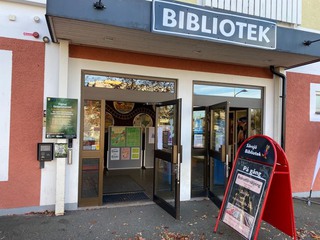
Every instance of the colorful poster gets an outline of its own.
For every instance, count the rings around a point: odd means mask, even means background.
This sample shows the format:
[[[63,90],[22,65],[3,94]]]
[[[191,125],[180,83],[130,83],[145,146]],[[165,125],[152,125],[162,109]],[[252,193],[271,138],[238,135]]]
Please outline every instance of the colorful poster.
[[[222,221],[233,228],[246,238],[250,240],[257,221],[256,221],[260,213],[261,205],[264,199],[266,189],[268,185],[270,176],[272,171],[272,167],[242,159],[238,159],[236,166],[235,174],[233,175],[230,190],[227,196],[227,200]]]
[[[124,148],[121,148],[121,160],[130,160],[130,148],[126,148],[128,147]]]
[[[136,160],[140,159],[140,148],[131,148],[131,158],[132,160]]]
[[[110,160],[120,160],[120,148],[111,148],[110,151]]]
[[[78,101],[77,99],[57,98],[53,98],[47,97],[46,121],[46,138],[57,138],[62,139],[77,138],[77,115]]]
[[[111,130],[111,146],[116,147],[125,147],[126,145],[126,127],[112,127]]]
[[[126,146],[129,147],[140,147],[141,143],[141,129],[137,127],[127,127],[126,130]]]

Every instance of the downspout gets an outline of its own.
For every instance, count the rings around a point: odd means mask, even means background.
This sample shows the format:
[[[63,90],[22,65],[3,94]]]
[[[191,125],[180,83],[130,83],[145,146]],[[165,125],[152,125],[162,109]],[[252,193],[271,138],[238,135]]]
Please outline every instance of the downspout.
[[[276,71],[274,66],[270,66],[270,71],[275,75],[281,78],[282,80],[282,96],[279,97],[282,98],[282,102],[281,121],[281,146],[285,151],[285,137],[286,133],[285,131],[286,125],[285,127],[286,109],[286,77],[285,75],[281,73]]]

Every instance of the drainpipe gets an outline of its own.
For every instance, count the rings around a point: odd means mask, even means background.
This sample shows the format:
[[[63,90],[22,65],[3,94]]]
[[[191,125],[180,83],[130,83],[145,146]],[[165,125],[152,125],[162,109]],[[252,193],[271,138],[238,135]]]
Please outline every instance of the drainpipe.
[[[285,127],[286,109],[286,77],[285,75],[281,73],[276,71],[274,66],[270,66],[270,71],[275,75],[281,78],[282,80],[282,96],[279,97],[282,98],[282,106],[281,123],[281,146],[285,151],[285,131],[286,125]]]

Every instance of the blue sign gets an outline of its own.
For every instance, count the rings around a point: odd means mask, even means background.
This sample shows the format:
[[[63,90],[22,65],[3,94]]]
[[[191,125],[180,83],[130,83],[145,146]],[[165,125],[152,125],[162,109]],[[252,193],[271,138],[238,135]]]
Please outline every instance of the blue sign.
[[[175,35],[191,38],[230,43],[235,44],[268,49],[276,49],[276,33],[277,27],[275,22],[252,18],[239,15],[230,14],[212,11],[207,9],[184,4],[159,0],[153,0],[153,15],[152,32],[164,34]]]

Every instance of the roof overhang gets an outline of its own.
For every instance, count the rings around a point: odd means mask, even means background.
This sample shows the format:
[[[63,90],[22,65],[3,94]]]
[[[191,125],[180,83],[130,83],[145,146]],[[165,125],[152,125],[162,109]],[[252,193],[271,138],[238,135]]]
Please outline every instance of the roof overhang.
[[[219,62],[252,66],[261,67],[277,66],[287,68],[298,66],[313,62],[319,61],[320,55],[320,48],[317,48],[316,44],[308,46],[304,45],[304,41],[318,39],[320,38],[319,34],[289,28],[277,27],[276,49],[266,49],[239,45],[216,41],[210,41],[171,35],[155,33],[151,31],[152,17],[152,2],[140,0],[110,0],[106,1],[106,9],[99,10],[93,7],[95,1],[75,0],[63,1],[65,0],[47,0],[47,21],[53,42],[59,42],[60,39],[69,40],[71,44],[116,49],[127,51],[205,61]]]

